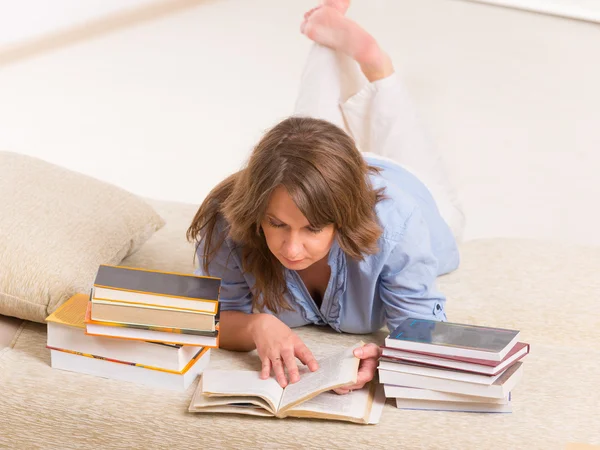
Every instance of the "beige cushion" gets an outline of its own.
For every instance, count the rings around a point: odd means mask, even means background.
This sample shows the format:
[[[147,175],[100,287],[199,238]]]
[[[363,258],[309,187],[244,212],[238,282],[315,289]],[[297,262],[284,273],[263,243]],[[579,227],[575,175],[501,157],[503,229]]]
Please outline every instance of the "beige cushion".
[[[31,157],[8,152],[0,152],[0,314],[41,322],[63,302],[75,293],[89,291],[99,264],[119,264],[123,258],[134,252],[154,234],[165,223],[154,209],[138,197],[119,188],[92,178]]]

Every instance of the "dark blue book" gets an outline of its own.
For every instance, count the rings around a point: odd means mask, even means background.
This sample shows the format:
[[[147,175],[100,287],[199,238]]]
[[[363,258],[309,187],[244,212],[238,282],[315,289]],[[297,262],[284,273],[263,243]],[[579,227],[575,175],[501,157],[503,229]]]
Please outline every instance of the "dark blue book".
[[[444,355],[479,359],[493,361],[501,361],[518,342],[519,331],[507,329],[480,326],[413,318],[406,318],[385,340],[386,347],[418,353],[424,353],[434,355]]]
[[[172,308],[215,315],[218,317],[219,306],[218,302],[221,284],[221,278],[194,275],[120,266],[100,265],[93,286],[93,300],[118,302],[138,306],[150,307],[154,306]]]

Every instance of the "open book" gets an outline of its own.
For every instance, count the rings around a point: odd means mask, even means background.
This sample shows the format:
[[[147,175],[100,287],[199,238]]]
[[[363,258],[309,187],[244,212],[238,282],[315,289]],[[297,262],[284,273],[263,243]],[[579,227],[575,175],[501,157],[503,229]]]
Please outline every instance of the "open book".
[[[189,412],[222,413],[232,413],[283,418],[288,416],[340,420],[365,424],[378,423],[385,399],[382,389],[371,383],[361,389],[345,395],[337,395],[329,390],[356,383],[359,361],[353,354],[354,349],[363,345],[362,342],[348,349],[318,361],[319,369],[314,372],[302,369],[300,381],[282,388],[273,377],[262,381],[257,371],[221,370],[205,370],[189,406]]]

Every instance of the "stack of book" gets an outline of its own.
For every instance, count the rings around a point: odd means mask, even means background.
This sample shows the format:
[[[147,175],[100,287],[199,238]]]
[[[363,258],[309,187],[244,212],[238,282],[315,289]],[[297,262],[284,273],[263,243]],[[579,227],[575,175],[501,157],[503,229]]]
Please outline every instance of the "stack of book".
[[[473,412],[511,412],[511,392],[522,377],[523,364],[520,360],[529,352],[529,344],[518,341],[520,331],[411,318],[407,318],[386,338],[378,368],[379,380],[383,384],[386,397],[394,398],[398,408],[409,409]]]
[[[55,368],[175,390],[185,390],[209,363],[211,348],[218,347],[218,300],[221,279],[113,266],[100,266],[91,294],[76,294],[46,319],[48,326],[47,346],[51,351],[51,366]]]

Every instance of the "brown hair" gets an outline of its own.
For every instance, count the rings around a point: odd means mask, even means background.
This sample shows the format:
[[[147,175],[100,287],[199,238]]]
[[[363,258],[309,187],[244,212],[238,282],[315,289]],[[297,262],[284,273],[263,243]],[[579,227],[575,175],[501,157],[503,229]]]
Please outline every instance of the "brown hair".
[[[272,192],[279,186],[284,186],[299,209],[313,227],[318,228],[331,224],[335,226],[337,239],[341,249],[351,258],[362,260],[364,255],[377,252],[377,240],[381,233],[374,207],[384,196],[383,189],[374,190],[367,175],[379,170],[367,165],[351,137],[338,127],[326,121],[304,117],[291,117],[284,120],[267,132],[255,147],[245,168],[224,180],[211,191],[198,210],[187,232],[187,239],[204,245],[202,266],[205,273],[209,273],[209,264],[227,236],[242,247],[242,270],[253,275],[256,281],[252,290],[254,306],[262,310],[266,307],[273,312],[291,308],[282,296],[287,290],[283,266],[269,250],[260,225],[265,213]],[[215,226],[222,217],[228,224],[223,233],[215,236]]]

